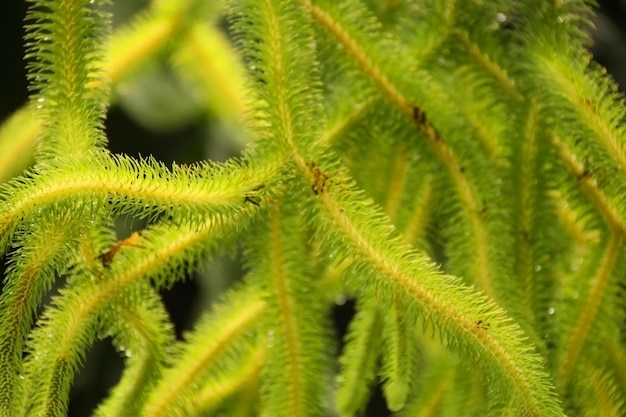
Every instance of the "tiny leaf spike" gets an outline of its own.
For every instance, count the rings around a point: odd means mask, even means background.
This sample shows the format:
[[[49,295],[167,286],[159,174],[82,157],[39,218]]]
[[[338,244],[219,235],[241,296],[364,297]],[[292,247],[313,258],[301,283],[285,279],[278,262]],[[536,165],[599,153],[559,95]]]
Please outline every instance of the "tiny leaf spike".
[[[68,417],[84,402],[95,417],[318,416],[546,417],[626,415],[625,255],[626,211],[626,109],[622,93],[588,53],[591,1],[325,0],[158,0],[128,16],[125,4],[103,0],[28,0],[24,42],[31,99],[0,126],[0,242],[3,282],[0,294],[0,417]],[[173,162],[112,151],[119,132],[108,127],[108,110],[118,103],[154,131],[146,102],[153,89],[166,98],[161,105],[193,109],[184,124],[193,124],[193,157]],[[91,350],[104,344],[119,352],[121,371],[105,394],[87,382],[90,369],[118,369],[109,363],[100,364]],[[169,290],[194,280],[194,297],[170,302]]]

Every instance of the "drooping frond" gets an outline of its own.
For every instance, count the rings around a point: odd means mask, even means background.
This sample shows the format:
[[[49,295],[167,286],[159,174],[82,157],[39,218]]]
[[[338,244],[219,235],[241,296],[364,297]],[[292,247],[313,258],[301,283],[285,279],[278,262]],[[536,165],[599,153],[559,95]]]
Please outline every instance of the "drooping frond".
[[[378,362],[382,344],[382,313],[375,302],[368,300],[368,302],[360,302],[355,316],[350,323],[350,327],[345,341],[345,345],[340,359],[341,369],[337,379],[339,385],[336,394],[336,410],[343,416],[353,416],[364,410],[372,385],[375,381]]]
[[[335,175],[324,190],[314,197],[315,222],[319,222],[319,234],[327,235],[328,243],[341,252],[335,256],[352,258],[352,284],[369,294],[376,288],[384,294],[402,294],[401,299],[416,320],[431,324],[440,331],[450,347],[467,349],[466,356],[482,355],[484,368],[495,373],[502,372],[510,377],[525,375],[523,379],[511,378],[499,395],[512,395],[521,409],[528,414],[562,415],[556,403],[546,375],[540,371],[541,360],[523,340],[521,333],[516,325],[510,323],[503,311],[495,307],[480,295],[463,286],[454,278],[440,274],[428,259],[409,250],[392,237],[388,226],[374,208],[347,184],[345,176]],[[381,241],[370,236],[386,233],[388,240]],[[452,306],[445,301],[452,293],[457,302]]]
[[[265,302],[248,288],[232,293],[217,307],[200,321],[192,333],[188,334],[184,343],[177,347],[177,352],[168,360],[169,366],[163,373],[163,378],[150,392],[147,402],[142,412],[135,414],[145,417],[154,417],[176,415],[185,415],[201,411],[197,407],[203,406],[209,408],[210,403],[197,397],[207,395],[205,390],[229,372],[234,364],[254,346],[259,324],[267,314]]]
[[[185,409],[186,415],[199,417],[218,410],[236,416],[247,415],[257,407],[256,394],[259,379],[266,356],[266,351],[262,337],[254,352],[245,359],[243,364],[234,370],[230,369],[225,375],[210,379],[188,400]]]
[[[459,150],[452,145],[451,138],[466,139],[466,134],[458,135],[459,127],[442,122],[447,110],[441,106],[441,98],[445,93],[444,86],[429,74],[420,70],[415,62],[408,60],[390,65],[393,61],[392,55],[407,55],[408,51],[399,43],[383,34],[373,18],[358,2],[333,3],[321,1],[313,3],[305,2],[315,21],[339,43],[361,71],[363,75],[371,81],[379,92],[404,116],[404,122],[413,125],[419,136],[414,140],[425,141],[428,149],[441,164],[447,175],[448,187],[455,191],[449,194],[458,209],[450,222],[456,225],[460,224],[467,228],[471,240],[465,239],[453,247],[464,248],[455,259],[466,259],[462,264],[463,269],[452,270],[478,284],[488,295],[498,298],[493,282],[494,274],[490,253],[487,225],[481,213],[488,195],[480,195],[477,190],[486,191],[487,187],[479,187],[479,183],[491,183],[493,176],[484,175],[489,171],[484,158],[475,158],[477,165],[473,166],[467,160],[462,162],[461,156],[471,156],[469,151],[461,155],[459,151],[476,145],[471,141],[457,145]],[[472,176],[466,174],[466,170],[474,172]],[[450,206],[452,202],[446,201],[445,205]],[[450,238],[459,236],[451,233]]]
[[[521,334],[515,325],[506,324],[508,320],[501,310],[451,277],[439,274],[429,260],[408,250],[393,237],[387,223],[378,211],[353,188],[351,180],[332,158],[307,161],[303,155],[311,152],[308,138],[295,136],[292,128],[292,114],[282,111],[288,103],[289,93],[295,88],[288,77],[274,78],[270,75],[281,74],[289,66],[283,61],[285,54],[292,51],[297,42],[289,43],[287,39],[271,44],[271,59],[264,55],[258,69],[268,76],[265,81],[267,93],[276,90],[279,113],[273,116],[281,122],[280,137],[292,149],[295,164],[306,183],[310,185],[312,192],[310,197],[313,221],[316,225],[316,235],[325,237],[323,242],[338,251],[336,257],[354,259],[351,269],[360,273],[352,273],[353,284],[367,293],[378,287],[384,293],[397,295],[416,321],[419,316],[444,331],[443,335],[451,346],[466,346],[469,356],[486,353],[490,359],[484,365],[487,370],[510,378],[497,392],[504,397],[510,397],[528,415],[562,415],[546,375],[540,371],[541,359],[532,352],[532,348],[524,344]],[[292,23],[287,11],[283,17],[278,12],[283,10],[265,5],[269,9],[257,25],[268,30],[278,30]],[[454,298],[465,302],[451,305],[444,300],[453,293],[457,294]],[[326,13],[311,6],[312,14],[319,14],[326,23]],[[254,40],[255,33],[250,30],[244,34]],[[309,56],[309,65],[314,65],[314,60]],[[387,236],[383,241],[373,236]],[[313,107],[308,114],[316,114]],[[404,100],[391,95],[393,100]]]
[[[626,141],[624,96],[618,93],[615,83],[606,75],[605,71],[592,62],[588,52],[580,47],[578,41],[564,42],[563,38],[576,39],[580,33],[579,20],[586,21],[589,11],[585,1],[571,1],[553,11],[542,14],[524,8],[528,21],[528,29],[520,34],[526,54],[522,64],[533,94],[540,98],[540,112],[544,114],[558,140],[558,144],[566,164],[571,165],[571,160],[577,160],[583,169],[578,179],[582,183],[589,182],[604,195],[605,203],[620,218],[625,211],[623,193],[623,172],[626,165],[626,154],[623,147]],[[563,25],[561,30],[555,30],[555,25],[549,25],[544,21],[554,19]],[[610,227],[622,228],[619,223]],[[598,204],[599,209],[604,209]]]
[[[509,248],[501,248],[500,252],[502,256],[508,256],[513,260],[508,265],[508,274],[514,279],[519,293],[518,304],[515,308],[517,317],[524,317],[523,323],[535,330],[537,336],[546,331],[545,325],[551,300],[555,290],[554,283],[548,278],[557,268],[552,262],[561,247],[567,244],[559,239],[554,225],[558,223],[547,191],[554,185],[542,173],[549,172],[549,159],[555,157],[547,134],[540,123],[536,103],[532,101],[523,103],[524,113],[520,118],[520,130],[514,134],[508,145],[510,166],[504,179],[507,185],[503,190],[506,197],[505,203],[511,216],[506,231],[511,234],[511,244]],[[543,348],[545,341],[536,336],[534,342],[538,348]]]
[[[25,365],[26,380],[22,408],[25,414],[41,412],[45,414],[63,416],[67,409],[67,398],[71,382],[83,359],[85,353],[100,331],[99,317],[106,313],[111,302],[132,292],[135,287],[144,283],[150,278],[159,287],[167,286],[197,264],[203,255],[221,245],[244,227],[249,218],[243,215],[225,225],[217,219],[208,221],[199,227],[186,224],[174,229],[164,224],[152,228],[144,232],[138,245],[120,250],[109,265],[100,272],[96,280],[74,280],[74,285],[62,291],[61,297],[56,298],[56,306],[47,310],[29,342],[29,355]],[[53,339],[55,347],[44,355],[36,354]],[[37,384],[46,380],[47,390],[39,390]]]
[[[45,214],[37,220],[45,220],[49,227],[35,231],[21,231],[15,243],[16,248],[12,254],[4,287],[0,297],[0,412],[7,416],[17,414],[16,405],[20,396],[20,384],[23,379],[22,356],[25,342],[34,320],[34,316],[40,304],[45,292],[49,290],[58,274],[67,271],[68,266],[76,261],[78,249],[74,243],[86,230],[84,223],[75,222],[78,213],[66,210],[56,215]]]
[[[97,318],[94,314],[90,314],[90,306],[85,304],[79,291],[63,292],[61,298],[56,299],[62,304],[61,308],[47,311],[45,315],[39,320],[40,326],[31,336],[29,343],[30,351],[24,366],[24,388],[19,409],[21,417],[38,414],[59,417],[67,415],[69,391],[71,383],[80,366],[84,360],[85,353],[96,338],[98,331]],[[48,349],[45,353],[38,347],[47,344],[50,340],[54,340],[54,349]],[[84,283],[82,291],[87,291]],[[43,389],[40,385],[44,380]]]
[[[302,236],[298,236],[298,220],[294,206],[271,209],[269,223],[259,230],[260,241],[249,250],[250,262],[259,266],[252,270],[250,278],[264,293],[267,306],[263,327],[266,334],[268,346],[267,359],[262,372],[261,394],[264,408],[263,414],[269,416],[301,417],[324,415],[323,405],[329,381],[327,377],[329,370],[326,352],[333,349],[327,334],[326,312],[313,281],[315,277],[306,273],[312,267],[300,268],[309,262],[310,254],[306,252]]]
[[[102,336],[112,337],[116,348],[125,359],[125,369],[122,378],[106,401],[102,403],[94,413],[95,417],[125,417],[138,416],[145,403],[150,389],[161,376],[172,349],[174,334],[166,312],[157,294],[147,285],[139,285],[121,302],[113,303],[103,316],[104,328]]]
[[[417,369],[418,347],[415,328],[412,321],[407,320],[403,313],[404,309],[400,297],[391,300],[390,308],[384,319],[383,349],[381,377],[383,381],[383,390],[388,408],[392,411],[401,410],[405,405],[411,393],[414,389],[417,376]]]
[[[586,392],[581,381],[591,378],[586,365],[581,365],[582,358],[599,358],[602,354],[591,340],[619,340],[621,331],[614,324],[614,320],[620,321],[613,306],[623,304],[623,293],[617,278],[623,274],[622,244],[624,231],[622,186],[620,182],[622,161],[620,156],[624,141],[623,128],[624,110],[615,104],[624,100],[615,92],[610,80],[592,81],[599,75],[584,53],[568,50],[572,62],[576,62],[576,69],[566,71],[554,53],[544,54],[543,59],[525,63],[534,70],[540,70],[545,77],[547,68],[551,73],[552,87],[558,85],[542,108],[545,113],[554,110],[554,132],[552,139],[567,177],[560,184],[563,198],[571,205],[585,235],[594,236],[583,245],[574,246],[573,250],[585,252],[577,267],[565,269],[575,277],[563,279],[559,289],[562,295],[552,310],[560,312],[553,324],[559,337],[555,339],[560,348],[554,355],[555,376],[559,389],[574,398]],[[585,120],[586,133],[581,136],[574,125]],[[568,405],[568,409],[578,409],[573,399]],[[532,39],[539,34],[529,31],[528,36]],[[603,104],[597,106],[593,104],[596,98]],[[591,408],[604,409],[597,404]],[[573,119],[573,111],[578,113]]]

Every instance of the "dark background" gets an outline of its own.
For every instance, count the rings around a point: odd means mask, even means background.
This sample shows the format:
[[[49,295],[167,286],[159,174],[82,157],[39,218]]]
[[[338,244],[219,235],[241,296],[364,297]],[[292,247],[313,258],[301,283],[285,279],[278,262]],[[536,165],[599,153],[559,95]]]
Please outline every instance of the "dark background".
[[[109,112],[106,123],[110,149],[115,152],[122,152],[135,156],[153,155],[156,159],[169,163],[173,161],[187,163],[203,159],[209,154],[219,154],[219,160],[237,151],[206,143],[207,132],[221,128],[211,118],[204,115],[193,102],[185,98],[185,88],[172,82],[165,69],[159,69],[155,74],[153,83],[165,84],[166,99],[161,95],[152,95],[150,85],[138,86],[137,93],[120,106],[114,106]],[[4,1],[0,10],[0,122],[27,101],[28,95],[23,58],[23,20],[26,10],[26,2],[17,0]],[[108,340],[96,344],[88,356],[85,367],[75,381],[70,406],[70,416],[87,416],[105,394],[108,388],[116,383],[123,363]],[[599,1],[600,8],[596,21],[593,52],[597,60],[607,68],[624,90],[626,86],[626,0]],[[197,316],[206,292],[218,292],[218,288],[208,288],[221,271],[237,269],[236,261],[226,258],[202,272],[203,279],[191,279],[162,294],[175,323],[178,336],[190,327]],[[117,24],[132,13],[133,7],[142,7],[148,0],[128,1],[115,2]],[[345,329],[351,308],[349,304],[334,312],[339,332]],[[371,415],[383,415],[387,413],[378,392],[369,409]],[[171,114],[171,96],[177,97],[179,113]],[[128,115],[145,112],[153,117],[150,121]],[[147,104],[135,98],[147,94],[152,102]],[[156,120],[160,122],[158,129],[145,127]]]

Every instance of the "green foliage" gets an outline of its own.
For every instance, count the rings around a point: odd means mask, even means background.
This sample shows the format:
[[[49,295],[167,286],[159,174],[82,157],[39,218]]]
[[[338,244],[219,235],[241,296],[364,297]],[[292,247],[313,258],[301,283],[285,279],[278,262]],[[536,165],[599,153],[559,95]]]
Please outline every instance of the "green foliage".
[[[617,416],[626,413],[626,365],[624,289],[626,214],[625,108],[622,95],[586,51],[590,1],[506,1],[228,0],[221,8],[208,1],[157,1],[110,37],[107,1],[32,0],[26,20],[32,114],[22,108],[0,130],[0,150],[27,155],[1,159],[0,245],[7,262],[0,302],[0,416],[66,416],[71,387],[94,341],[108,338],[125,359],[124,375],[92,415],[100,417],[363,415],[378,383],[390,411],[400,416]],[[109,152],[102,122],[120,84],[164,60],[197,91],[204,111],[225,121],[246,144],[242,154],[225,162],[206,161],[169,167],[159,162]],[[199,319],[193,330],[177,341],[159,293],[196,270],[209,257],[238,250],[243,252],[247,275]],[[342,345],[329,317],[335,300],[356,299],[356,311]],[[119,241],[114,235],[114,222],[127,215],[145,221],[145,228]],[[33,155],[34,165],[10,179]],[[50,302],[45,295],[54,286],[61,287]],[[224,16],[228,32],[221,32],[219,16]]]

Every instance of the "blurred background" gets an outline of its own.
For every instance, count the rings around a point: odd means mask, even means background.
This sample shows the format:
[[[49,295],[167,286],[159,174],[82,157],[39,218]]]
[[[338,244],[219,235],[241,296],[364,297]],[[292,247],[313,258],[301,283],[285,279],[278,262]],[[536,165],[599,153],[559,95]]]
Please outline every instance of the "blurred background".
[[[152,156],[168,165],[174,161],[183,164],[205,159],[223,160],[240,152],[239,140],[231,140],[234,133],[206,113],[187,84],[172,76],[171,70],[165,67],[150,68],[150,75],[137,82],[124,86],[124,93],[118,104],[110,109],[106,122],[110,148],[114,152],[121,152],[134,156]],[[0,8],[0,122],[26,102],[28,94],[23,57],[23,21],[26,11],[26,2],[18,0],[5,0]],[[163,297],[175,323],[178,336],[190,328],[202,309],[228,285],[220,277],[242,275],[235,255],[231,257],[226,256],[212,263],[196,276],[163,293]],[[89,354],[84,368],[75,382],[70,407],[70,416],[88,416],[113,384],[118,380],[123,362],[110,343],[104,341],[96,344]],[[600,0],[595,24],[593,52],[597,60],[606,67],[620,85],[622,91],[626,91],[626,0]],[[148,4],[147,0],[113,1],[114,23],[117,27],[124,22],[135,12]],[[337,329],[340,334],[344,331],[351,313],[350,303],[334,311]],[[369,411],[370,415],[386,415],[384,403],[374,398]],[[142,225],[130,221],[122,227],[138,228]]]

